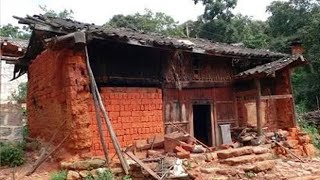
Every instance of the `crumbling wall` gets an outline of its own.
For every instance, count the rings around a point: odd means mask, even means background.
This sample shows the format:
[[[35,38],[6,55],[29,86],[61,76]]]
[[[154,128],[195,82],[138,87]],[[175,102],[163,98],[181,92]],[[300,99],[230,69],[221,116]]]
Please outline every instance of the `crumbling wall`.
[[[278,123],[279,128],[284,129],[286,129],[294,126],[293,120],[294,116],[293,99],[291,98],[287,98],[285,99],[280,99],[276,100],[277,117]],[[290,74],[288,69],[285,70],[277,74],[275,91],[277,95],[281,95],[292,94],[291,86],[290,82]]]
[[[90,92],[88,74],[86,69],[85,58],[81,52],[75,52],[67,49],[63,50],[46,50],[33,61],[29,68],[29,75],[28,98],[27,102],[28,108],[28,117],[31,137],[38,137],[48,141],[60,126],[55,143],[60,142],[64,136],[70,135],[68,142],[63,146],[71,152],[80,153],[90,153],[94,155],[103,155],[102,147],[100,142],[93,103],[93,99]],[[162,90],[158,88],[101,87],[100,91],[114,129],[122,146],[132,144],[135,140],[148,138],[158,134],[163,134],[162,105]],[[104,133],[106,137],[108,147],[110,152],[114,152],[110,137],[104,124]]]
[[[90,97],[88,87],[89,82],[86,73],[84,57],[82,53],[67,49],[62,50],[46,50],[35,59],[29,67],[28,77],[29,77],[27,104],[28,112],[28,120],[30,132],[30,136],[45,139],[43,140],[48,141],[58,129],[58,133],[54,142],[57,143],[61,141],[63,137],[70,135],[68,142],[64,146],[70,150],[76,151],[92,147],[91,146],[91,132],[89,128],[90,122],[86,111],[87,107],[86,103]]]
[[[163,128],[162,93],[161,89],[157,88],[129,87],[102,87],[100,92],[101,94],[107,110],[113,126],[121,146],[124,147],[134,143],[135,140],[145,139],[154,137],[156,135],[163,135]],[[89,106],[92,134],[93,134],[91,150],[95,155],[103,155],[103,150],[100,142],[93,103],[93,101],[90,101]],[[103,131],[106,136],[107,144],[110,153],[114,153],[113,144],[112,146],[110,136],[104,124]]]

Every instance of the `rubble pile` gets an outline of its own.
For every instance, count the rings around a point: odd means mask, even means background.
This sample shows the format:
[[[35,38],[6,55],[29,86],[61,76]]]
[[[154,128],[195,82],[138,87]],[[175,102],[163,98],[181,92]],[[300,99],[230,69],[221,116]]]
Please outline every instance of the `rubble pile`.
[[[309,135],[307,133],[303,132],[298,128],[290,128],[289,131],[280,130],[276,133],[273,134],[276,134],[270,138],[275,141],[279,141],[279,144],[289,149],[287,150],[280,146],[274,146],[273,150],[275,154],[282,156],[286,156],[287,157],[291,153],[287,151],[289,150],[290,151],[296,155],[302,157],[312,157],[316,155],[316,149],[312,143],[311,144],[311,139]]]

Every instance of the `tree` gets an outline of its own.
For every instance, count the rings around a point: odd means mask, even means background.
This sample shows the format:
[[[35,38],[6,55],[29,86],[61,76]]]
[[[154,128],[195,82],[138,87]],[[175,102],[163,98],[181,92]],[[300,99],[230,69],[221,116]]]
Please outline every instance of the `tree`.
[[[269,39],[265,32],[267,27],[267,23],[260,21],[253,21],[250,17],[241,15],[237,15],[232,18],[227,20],[218,18],[213,20],[207,21],[202,18],[199,18],[198,21],[193,21],[195,22],[189,21],[188,23],[190,30],[190,37],[199,37],[213,40],[218,42],[231,43],[237,43],[242,42],[246,46],[252,48],[266,48],[268,43]]]
[[[73,19],[73,14],[74,14],[73,10],[69,9],[70,10],[65,9],[61,11],[57,12],[51,9],[48,9],[46,5],[39,5],[39,8],[45,13],[43,14],[49,16],[53,17],[57,17],[67,19],[65,18],[72,19]]]
[[[305,48],[305,52],[304,54],[306,58],[312,61],[311,69],[309,66],[297,69],[293,76],[293,80],[294,92],[296,100],[296,104],[306,110],[311,110],[316,108],[316,99],[320,97],[320,44],[320,6],[319,1],[313,0],[291,0],[287,2],[277,1],[272,3],[267,9],[271,14],[271,15],[267,22],[269,26],[267,34],[270,36],[270,49],[289,53],[288,45],[290,41],[297,38],[301,39]]]
[[[158,33],[166,35],[177,36],[185,36],[182,27],[177,24],[179,23],[175,21],[172,17],[160,12],[153,13],[152,11],[146,9],[144,14],[137,13],[133,15],[126,15],[128,16],[120,15],[116,15],[112,17],[110,21],[105,24],[105,26],[118,27],[122,27],[134,29],[139,31],[152,32]]]
[[[231,10],[235,8],[237,4],[237,0],[192,0],[195,2],[195,5],[201,1],[202,3],[205,7],[204,13],[203,15],[204,19],[209,20],[216,19],[214,18],[223,19],[230,19],[233,15],[232,11]]]
[[[22,31],[18,26],[14,26],[11,24],[6,24],[8,25],[0,26],[0,36],[4,37],[8,37],[22,39],[28,39],[30,37],[30,33],[28,29],[24,26]]]

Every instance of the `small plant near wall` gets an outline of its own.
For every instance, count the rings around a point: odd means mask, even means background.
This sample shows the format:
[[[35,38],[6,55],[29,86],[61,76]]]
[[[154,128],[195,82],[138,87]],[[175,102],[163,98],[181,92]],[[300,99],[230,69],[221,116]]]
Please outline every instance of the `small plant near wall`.
[[[25,161],[24,156],[24,152],[22,148],[18,145],[11,144],[7,143],[1,143],[0,146],[0,166],[6,166],[13,167],[22,165]]]
[[[50,175],[50,179],[53,180],[66,180],[67,178],[67,171],[57,171],[59,172],[55,172]]]
[[[14,92],[11,94],[11,98],[17,102],[18,103],[24,103],[26,102],[27,94],[27,82],[22,82],[24,83],[20,83],[18,86],[18,90]]]

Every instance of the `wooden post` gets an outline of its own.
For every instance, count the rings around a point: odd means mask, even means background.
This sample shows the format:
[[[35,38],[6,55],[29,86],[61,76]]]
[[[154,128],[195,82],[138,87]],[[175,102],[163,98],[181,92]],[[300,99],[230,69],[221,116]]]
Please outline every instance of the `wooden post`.
[[[258,136],[261,136],[262,134],[262,127],[261,110],[261,87],[260,80],[256,78],[255,80],[256,92],[257,90],[256,99],[256,103],[257,125]]]
[[[286,74],[288,77],[290,89],[290,93],[292,94],[292,107],[293,123],[294,127],[298,126],[297,117],[296,113],[295,100],[293,94],[292,81],[291,79],[292,69],[289,69],[287,74]]]
[[[106,123],[107,128],[111,138],[111,140],[118,156],[123,169],[126,175],[130,174],[129,173],[129,166],[127,162],[121,149],[120,144],[114,131],[110,120],[108,116],[105,108],[103,103],[99,92],[97,86],[92,70],[90,64],[87,46],[85,46],[86,63],[89,76],[90,82],[93,86],[92,93],[96,95],[97,101],[103,116]]]

